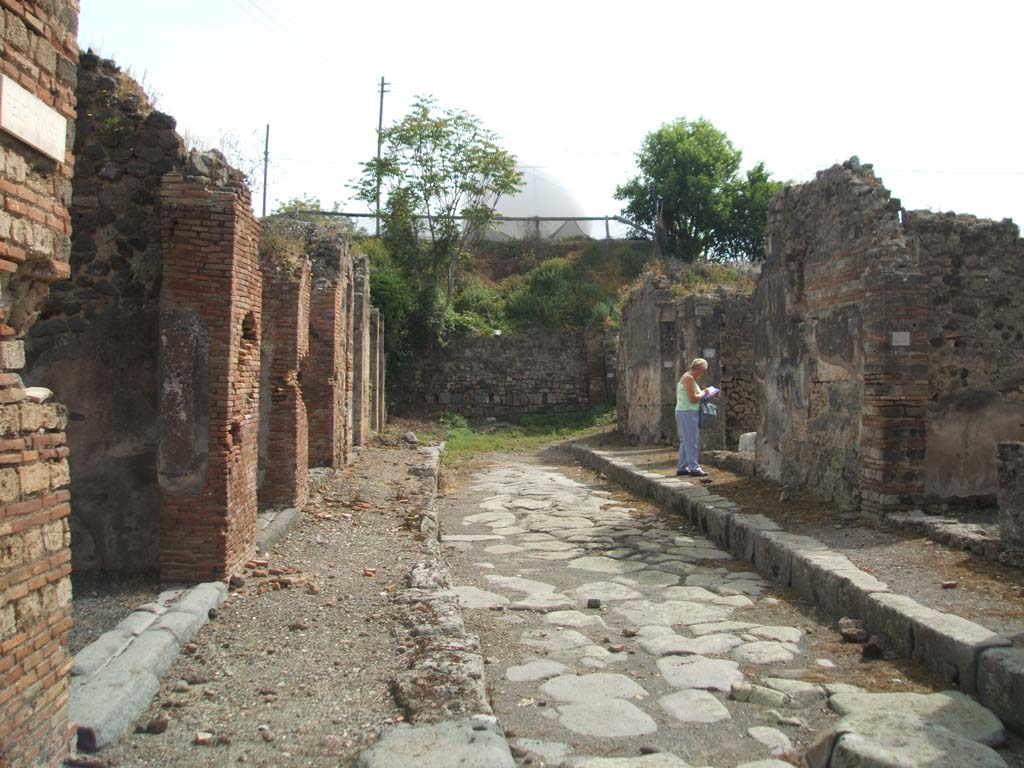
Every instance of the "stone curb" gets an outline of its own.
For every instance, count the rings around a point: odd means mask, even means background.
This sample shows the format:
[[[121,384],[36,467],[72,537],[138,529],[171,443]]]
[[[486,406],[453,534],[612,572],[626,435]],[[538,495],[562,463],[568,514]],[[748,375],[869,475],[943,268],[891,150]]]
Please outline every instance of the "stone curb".
[[[417,563],[409,574],[408,585],[395,594],[395,602],[407,607],[404,623],[413,646],[409,668],[397,674],[392,681],[392,694],[406,715],[406,722],[389,726],[380,733],[376,744],[361,753],[355,764],[360,768],[401,768],[412,765],[441,768],[456,764],[470,768],[514,768],[515,764],[508,744],[488,702],[484,682],[484,664],[478,638],[466,631],[457,597],[451,591],[451,569],[442,556],[439,519],[435,503],[443,445],[419,450],[425,461],[410,468],[409,472],[420,479],[427,498],[419,512],[419,526],[428,558]]]
[[[766,517],[738,512],[737,505],[689,481],[642,470],[608,452],[570,441],[559,446],[570,451],[581,464],[604,473],[609,479],[684,516],[722,548],[748,562],[783,586],[793,588],[805,599],[838,618],[846,615],[861,620],[870,633],[884,637],[895,651],[918,662],[950,684],[973,694],[1014,730],[1024,733],[1024,649],[1011,647],[1012,641],[968,620],[923,606],[911,598],[891,592],[887,585],[855,566],[849,559],[810,537],[788,533]]]
[[[300,515],[301,511],[295,508],[287,508],[275,512],[273,519],[263,528],[256,531],[256,552],[266,552],[278,542]],[[334,471],[325,467],[309,469],[308,480],[308,493],[310,497],[321,489],[328,483]]]
[[[218,581],[198,585],[189,590],[173,590],[163,593],[158,600],[134,611],[113,629],[76,654],[69,695],[70,720],[77,725],[77,748],[86,751],[95,751],[108,745],[126,733],[158,692],[161,677],[170,669],[184,643],[188,642],[209,619],[209,611],[221,605],[227,594],[227,586]]]

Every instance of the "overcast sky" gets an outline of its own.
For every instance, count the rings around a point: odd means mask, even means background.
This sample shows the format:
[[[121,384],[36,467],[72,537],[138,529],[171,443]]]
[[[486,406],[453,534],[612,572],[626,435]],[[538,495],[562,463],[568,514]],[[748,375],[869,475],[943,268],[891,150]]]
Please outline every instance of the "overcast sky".
[[[81,0],[80,43],[116,60],[159,95],[158,108],[177,117],[178,125],[214,144],[222,133],[237,136],[253,155],[261,153],[264,125],[271,124],[269,206],[305,193],[355,211],[346,185],[358,172],[358,163],[375,154],[379,78],[386,75],[385,124],[402,117],[416,94],[433,94],[443,106],[462,108],[478,116],[526,166],[564,186],[569,198],[553,203],[578,214],[600,216],[619,212],[613,189],[635,173],[634,154],[647,132],[678,117],[707,117],[742,150],[746,167],[763,160],[776,178],[799,181],[854,154],[873,164],[888,188],[910,208],[928,208],[1024,221],[1020,37],[1024,3],[1001,2],[745,2],[519,0],[508,4],[448,0],[356,3],[315,0]],[[537,210],[535,215],[559,215],[563,210]]]

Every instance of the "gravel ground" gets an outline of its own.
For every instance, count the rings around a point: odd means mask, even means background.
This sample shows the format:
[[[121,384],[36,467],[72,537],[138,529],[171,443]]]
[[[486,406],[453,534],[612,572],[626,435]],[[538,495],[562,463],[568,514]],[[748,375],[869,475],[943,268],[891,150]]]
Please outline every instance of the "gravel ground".
[[[157,575],[122,576],[96,572],[78,573],[72,572],[72,600],[73,622],[69,637],[69,651],[73,655],[95,640],[104,632],[110,630],[138,606],[156,599],[162,590]]]
[[[935,609],[960,615],[997,632],[1013,637],[1024,633],[1024,569],[1011,568],[950,548],[926,538],[868,526],[855,514],[845,513],[802,490],[785,488],[768,480],[743,477],[721,469],[708,467],[712,480],[709,488],[715,493],[739,504],[747,510],[765,515],[791,531],[815,537],[846,556],[858,567],[887,583],[897,591]],[[630,447],[614,434],[604,434],[586,441],[598,447],[628,451],[630,460],[638,467],[668,475],[674,473],[676,454],[672,448],[658,446]],[[943,588],[943,582],[956,582],[955,588]]]
[[[416,451],[399,448],[366,448],[353,465],[340,472],[311,500],[290,532],[269,552],[267,564],[247,569],[246,583],[232,593],[218,614],[196,637],[192,654],[183,652],[166,678],[156,699],[137,725],[152,725],[158,733],[135,733],[101,754],[108,766],[224,766],[232,763],[265,766],[348,766],[386,724],[402,719],[389,692],[389,678],[405,664],[393,633],[397,619],[389,596],[421,555],[421,544],[406,523],[417,507],[416,479],[407,473],[408,467],[423,460]],[[197,732],[212,734],[212,746],[195,745]]]

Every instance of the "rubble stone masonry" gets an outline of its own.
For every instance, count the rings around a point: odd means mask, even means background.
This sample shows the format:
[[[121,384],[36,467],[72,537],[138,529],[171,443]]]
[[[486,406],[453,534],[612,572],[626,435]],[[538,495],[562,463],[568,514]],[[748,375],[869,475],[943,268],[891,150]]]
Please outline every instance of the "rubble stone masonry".
[[[37,120],[28,125],[2,124],[0,132],[0,724],[0,763],[8,768],[62,764],[72,736],[67,717],[68,678],[71,662],[66,646],[71,620],[68,451],[65,435],[67,413],[61,404],[28,397],[20,372],[26,362],[22,338],[32,328],[53,281],[68,277],[72,153],[74,130],[78,8],[76,1],[0,2],[0,57],[3,79],[0,100],[21,99],[53,129],[46,147],[28,143]]]
[[[262,296],[261,381],[260,404],[261,412],[259,502],[261,508],[302,508],[308,497],[308,456],[309,440],[306,409],[301,382],[309,348],[310,300],[310,267],[303,247],[287,246],[282,249],[266,249],[261,254]]]
[[[1002,442],[998,447],[999,516],[1001,543],[1003,548],[1001,559],[1017,565],[1024,565],[1024,442]]]
[[[161,494],[161,578],[171,583],[224,579],[254,554],[257,488],[261,306],[261,278],[258,259],[259,226],[253,217],[247,188],[233,172],[212,180],[193,167],[190,174],[169,174],[163,180],[161,215],[164,250],[164,271],[160,302],[160,437],[158,471]]]
[[[469,417],[504,417],[552,411],[580,411],[590,407],[590,391],[585,334],[581,331],[565,331],[557,333],[517,334],[453,338],[446,346],[417,361],[412,372],[401,385],[400,398],[403,407],[432,410],[448,410]]]

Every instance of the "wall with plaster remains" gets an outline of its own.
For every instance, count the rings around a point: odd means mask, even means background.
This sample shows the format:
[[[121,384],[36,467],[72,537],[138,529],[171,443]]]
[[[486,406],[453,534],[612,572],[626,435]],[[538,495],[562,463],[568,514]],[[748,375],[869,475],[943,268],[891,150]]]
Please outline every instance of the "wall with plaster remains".
[[[559,333],[461,337],[415,361],[412,371],[400,385],[399,398],[403,407],[415,410],[447,410],[470,417],[504,417],[554,411],[560,412],[585,410],[604,401],[603,394],[598,402],[592,402],[586,336],[584,331],[565,331]]]
[[[1017,226],[1010,220],[996,222],[965,215],[913,211],[904,215],[905,228],[927,281],[928,301],[928,367],[927,436],[925,480],[926,503],[930,506],[992,504],[998,491],[997,443],[1024,439],[1024,244]]]
[[[71,622],[68,450],[65,435],[67,412],[58,400],[38,403],[39,397],[25,388],[39,383],[26,371],[23,338],[29,333],[46,299],[50,283],[68,277],[71,182],[73,167],[78,6],[74,0],[43,2],[0,3],[2,101],[19,101],[26,122],[11,121],[9,109],[0,126],[0,464],[0,722],[0,762],[11,768],[61,765],[72,737],[67,717],[68,678],[71,662],[66,646]]]

